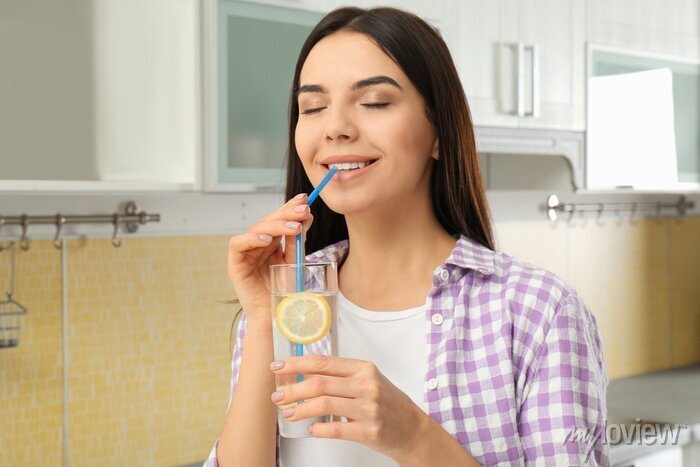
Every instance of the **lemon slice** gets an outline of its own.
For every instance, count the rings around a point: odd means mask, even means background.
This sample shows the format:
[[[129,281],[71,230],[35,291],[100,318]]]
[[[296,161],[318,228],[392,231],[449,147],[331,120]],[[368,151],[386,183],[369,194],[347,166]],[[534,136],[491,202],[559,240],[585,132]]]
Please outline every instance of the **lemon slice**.
[[[309,292],[301,292],[284,298],[278,305],[276,309],[276,324],[281,333],[290,341],[300,344],[308,344],[322,339],[329,331],[331,319],[331,310],[329,304],[322,295]]]

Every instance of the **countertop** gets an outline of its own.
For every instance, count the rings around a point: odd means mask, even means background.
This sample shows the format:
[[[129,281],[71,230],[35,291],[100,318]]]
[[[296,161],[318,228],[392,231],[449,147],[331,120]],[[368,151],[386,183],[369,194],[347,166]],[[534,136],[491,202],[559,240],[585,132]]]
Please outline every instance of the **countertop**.
[[[676,446],[687,446],[694,443],[700,443],[700,365],[692,365],[683,367],[613,380],[609,384],[607,394],[608,434],[612,425],[627,425],[627,434],[631,432],[632,424],[653,424],[673,433],[678,433]],[[631,444],[623,440],[618,444],[610,446],[611,460],[614,465],[630,461],[635,458],[653,453],[673,446],[667,442],[646,443],[640,440],[638,426]],[[674,439],[674,435],[667,438]]]

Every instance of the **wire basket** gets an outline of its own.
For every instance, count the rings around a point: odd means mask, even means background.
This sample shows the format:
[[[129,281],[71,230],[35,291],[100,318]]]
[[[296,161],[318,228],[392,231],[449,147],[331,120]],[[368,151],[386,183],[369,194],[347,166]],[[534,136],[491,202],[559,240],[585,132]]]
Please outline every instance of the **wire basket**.
[[[10,277],[10,289],[6,294],[6,300],[0,301],[0,348],[15,347],[19,345],[19,341],[23,315],[27,313],[27,309],[22,305],[13,299],[16,259],[16,245],[12,242],[6,247],[0,244],[0,251],[9,247],[13,249]]]
[[[28,312],[22,305],[14,301],[11,295],[7,293],[7,300],[0,302],[0,348],[15,347],[19,345],[19,340],[23,315]]]

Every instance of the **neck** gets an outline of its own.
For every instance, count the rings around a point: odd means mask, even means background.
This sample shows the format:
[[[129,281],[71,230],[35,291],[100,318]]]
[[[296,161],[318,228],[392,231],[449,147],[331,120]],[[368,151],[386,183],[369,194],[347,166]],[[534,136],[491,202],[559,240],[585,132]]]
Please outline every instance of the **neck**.
[[[414,197],[389,208],[379,209],[346,216],[350,245],[350,249],[341,269],[341,283],[344,290],[380,291],[377,288],[406,287],[429,284],[431,280],[434,269],[444,262],[454,248],[456,241],[439,223],[432,208],[430,198],[426,192],[426,196]]]

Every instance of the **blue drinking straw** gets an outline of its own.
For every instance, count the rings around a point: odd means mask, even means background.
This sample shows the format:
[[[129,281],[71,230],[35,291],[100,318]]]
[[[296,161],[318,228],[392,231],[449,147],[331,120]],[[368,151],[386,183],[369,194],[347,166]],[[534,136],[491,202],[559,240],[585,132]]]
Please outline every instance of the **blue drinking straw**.
[[[296,243],[297,287],[297,294],[303,291],[303,276],[302,265],[304,256],[303,253],[303,249],[302,232],[296,235]],[[310,206],[333,176],[338,170],[337,166],[334,166],[320,183],[312,192],[308,197],[307,204]],[[303,356],[303,344],[296,343],[295,346],[295,356]],[[303,375],[297,375],[297,382],[303,381]]]

